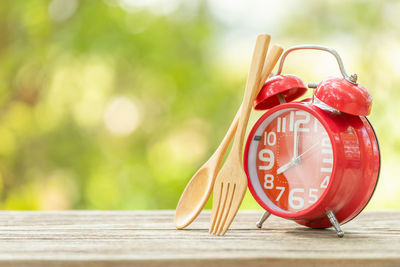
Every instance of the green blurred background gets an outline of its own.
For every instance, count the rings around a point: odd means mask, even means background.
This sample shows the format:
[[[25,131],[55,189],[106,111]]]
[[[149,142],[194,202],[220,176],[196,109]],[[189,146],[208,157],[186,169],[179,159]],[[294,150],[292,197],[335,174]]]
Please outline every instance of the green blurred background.
[[[76,0],[28,1],[8,1],[0,2],[0,208],[37,210],[58,209],[174,209],[181,193],[191,176],[213,152],[224,135],[241,101],[249,63],[256,35],[264,32],[272,34],[272,42],[286,47],[306,43],[313,43],[333,47],[342,55],[347,72],[359,74],[359,82],[369,89],[374,99],[372,113],[369,117],[379,137],[383,161],[380,181],[368,209],[400,209],[400,126],[399,122],[400,106],[400,45],[399,1],[323,1],[278,1],[132,0],[80,1]],[[309,51],[293,53],[286,62],[284,72],[297,74],[306,82],[318,82],[325,77],[339,74],[336,63],[331,55]],[[248,192],[242,209],[260,209]],[[255,111],[250,119],[253,123],[262,113]]]

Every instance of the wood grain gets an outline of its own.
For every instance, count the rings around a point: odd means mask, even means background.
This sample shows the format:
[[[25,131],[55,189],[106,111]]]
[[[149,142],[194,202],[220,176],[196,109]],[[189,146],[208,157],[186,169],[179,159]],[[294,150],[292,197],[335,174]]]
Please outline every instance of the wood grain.
[[[342,227],[345,232],[345,238],[338,239],[332,229],[320,230],[309,229],[298,225],[293,222],[272,216],[266,222],[263,229],[256,229],[255,223],[263,211],[239,212],[227,235],[223,237],[210,235],[208,229],[210,211],[203,212],[191,226],[184,230],[176,230],[173,225],[174,211],[71,211],[49,212],[20,212],[2,211],[0,215],[0,266],[158,266],[266,266],[287,266],[292,264],[298,266],[400,266],[400,212],[365,212],[352,221]]]
[[[261,89],[259,85],[263,68],[267,71],[271,72],[281,54],[283,49],[276,45],[273,46],[268,56],[266,64],[264,65],[270,39],[269,35],[263,34],[257,36],[256,44],[254,50],[246,85],[237,129],[231,149],[225,161],[216,178],[213,190],[213,204],[209,232],[215,235],[224,235],[229,228],[239,209],[247,189],[247,177],[243,168],[242,160],[242,156],[244,139],[249,118],[252,108],[254,100]]]

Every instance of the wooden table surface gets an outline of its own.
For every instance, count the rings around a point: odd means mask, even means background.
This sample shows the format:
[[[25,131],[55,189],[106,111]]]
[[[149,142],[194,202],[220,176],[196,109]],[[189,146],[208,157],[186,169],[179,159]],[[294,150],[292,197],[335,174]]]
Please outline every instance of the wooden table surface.
[[[240,211],[230,230],[225,237],[216,237],[208,234],[209,211],[204,212],[187,230],[176,230],[173,226],[174,211],[71,211],[49,212],[19,212],[1,211],[0,216],[0,266],[219,266],[287,266],[291,264],[297,266],[400,266],[400,212],[365,212],[352,221],[342,226],[346,237],[339,239],[332,229],[322,230],[309,229],[298,225],[293,222],[272,216],[267,221],[261,230],[254,226],[262,211]]]

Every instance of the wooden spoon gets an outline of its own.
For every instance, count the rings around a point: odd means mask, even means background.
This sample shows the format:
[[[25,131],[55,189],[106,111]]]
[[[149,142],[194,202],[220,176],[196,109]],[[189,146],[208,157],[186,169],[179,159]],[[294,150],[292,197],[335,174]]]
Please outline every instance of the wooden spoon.
[[[208,200],[211,194],[214,185],[215,179],[217,175],[224,155],[236,131],[239,120],[240,107],[234,119],[221,143],[217,149],[207,162],[195,173],[187,185],[181,196],[176,209],[174,224],[177,229],[182,229],[189,225],[199,214]]]
[[[224,155],[234,135],[235,135],[239,120],[239,116],[242,107],[240,107],[231,125],[221,143],[217,149],[207,162],[197,171],[187,185],[179,200],[176,210],[174,222],[176,229],[182,229],[189,225],[199,214],[208,200],[213,189],[215,180],[218,173]],[[267,53],[270,40],[270,35],[265,35],[266,40],[265,43],[265,53]]]

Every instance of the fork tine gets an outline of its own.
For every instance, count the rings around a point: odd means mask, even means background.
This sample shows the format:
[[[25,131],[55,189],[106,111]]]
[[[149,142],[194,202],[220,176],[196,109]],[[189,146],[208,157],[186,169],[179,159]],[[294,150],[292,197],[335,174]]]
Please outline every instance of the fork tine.
[[[229,214],[228,213],[227,218],[222,230],[221,235],[224,235],[227,231],[236,215],[241,203],[243,198],[239,198],[237,197],[233,199],[233,201]],[[244,188],[245,190],[243,194],[245,193],[246,189],[247,188]],[[242,192],[236,192],[239,194]]]
[[[209,233],[213,233],[212,232],[214,228],[217,216],[219,212],[220,203],[221,201],[221,197],[223,189],[223,184],[221,183],[216,183],[214,184],[213,193],[213,198],[212,211],[211,218],[210,222]]]
[[[213,208],[211,217],[210,233],[221,235],[221,230],[224,234],[229,227],[239,207],[244,196],[242,186],[247,187],[247,179],[242,168],[242,148],[249,115],[250,115],[252,102],[258,91],[257,84],[260,79],[259,77],[262,71],[265,58],[268,48],[270,36],[262,34],[257,36],[256,44],[254,49],[244,95],[243,104],[246,110],[241,110],[238,128],[235,137],[230,153],[227,157],[224,165],[216,178],[216,183],[220,183],[223,181],[227,182],[226,188],[221,188],[219,198],[215,198],[213,202]],[[229,191],[231,193],[228,199]],[[222,183],[221,187],[225,187]],[[214,192],[216,191],[214,186]]]
[[[220,235],[221,232],[225,224],[229,213],[232,206],[232,202],[234,198],[236,186],[236,182],[235,184],[234,182],[233,187],[231,191],[231,194],[227,195],[227,204],[225,208],[224,214],[222,216],[223,219],[220,224],[215,231],[216,235]]]
[[[226,203],[229,192],[230,185],[229,183],[224,185],[224,183],[222,183],[222,186],[227,189],[223,190],[222,189],[220,205],[218,211],[216,222],[213,228],[212,233],[213,234],[215,234],[221,222],[221,220],[223,217],[226,206]]]

